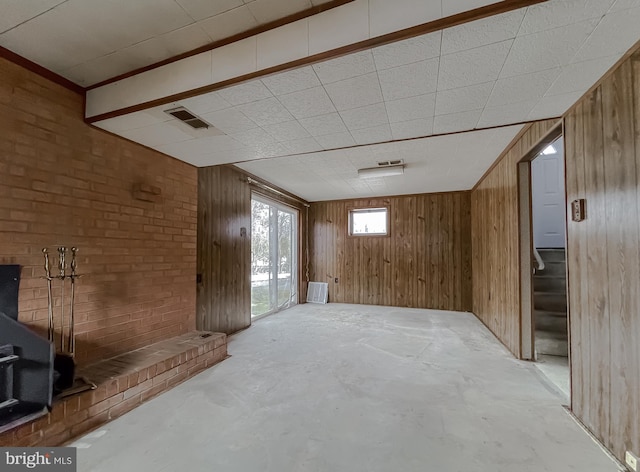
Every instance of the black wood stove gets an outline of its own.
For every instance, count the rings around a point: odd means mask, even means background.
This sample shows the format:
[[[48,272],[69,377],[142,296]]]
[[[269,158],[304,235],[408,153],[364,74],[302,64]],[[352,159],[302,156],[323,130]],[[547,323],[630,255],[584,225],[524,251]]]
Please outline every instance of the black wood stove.
[[[45,414],[50,410],[53,398],[55,349],[53,344],[18,322],[18,292],[20,277],[20,265],[0,265],[0,433]]]

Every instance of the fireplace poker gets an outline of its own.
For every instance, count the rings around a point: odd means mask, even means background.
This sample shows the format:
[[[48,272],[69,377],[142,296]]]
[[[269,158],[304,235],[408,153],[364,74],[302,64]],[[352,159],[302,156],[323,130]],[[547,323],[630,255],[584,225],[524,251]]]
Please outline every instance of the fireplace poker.
[[[61,341],[60,346],[61,351],[64,351],[65,343],[65,330],[64,319],[65,305],[64,303],[66,271],[66,254],[67,248],[63,246],[58,248],[59,260],[59,274],[58,278],[62,281],[61,294],[61,321],[60,319],[61,329],[60,337]]]
[[[53,309],[52,286],[52,282],[48,250],[47,248],[43,248],[42,250],[44,257],[44,261],[45,277],[47,281],[48,297],[48,339],[50,342],[54,342],[54,330]]]
[[[74,310],[75,288],[75,280],[78,276],[76,272],[77,266],[77,258],[76,260],[77,248],[72,246],[71,251],[71,264],[70,262],[71,273],[70,277],[71,281],[70,309],[70,315],[69,352],[72,357],[75,355],[75,329]]]

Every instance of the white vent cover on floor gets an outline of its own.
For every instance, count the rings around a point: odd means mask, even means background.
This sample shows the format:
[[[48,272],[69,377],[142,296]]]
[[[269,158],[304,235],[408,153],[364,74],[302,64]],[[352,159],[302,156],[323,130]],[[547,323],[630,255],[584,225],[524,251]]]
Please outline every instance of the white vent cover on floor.
[[[308,286],[307,299],[307,303],[315,303],[326,304],[328,299],[328,283],[314,282],[309,282]]]

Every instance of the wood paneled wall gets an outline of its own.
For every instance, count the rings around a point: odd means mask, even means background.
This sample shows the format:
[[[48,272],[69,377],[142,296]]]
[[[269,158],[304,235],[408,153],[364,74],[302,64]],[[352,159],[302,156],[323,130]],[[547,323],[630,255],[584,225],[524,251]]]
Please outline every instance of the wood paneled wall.
[[[200,281],[197,285],[197,329],[231,334],[251,325],[251,196],[254,192],[297,209],[299,213],[299,285],[299,303],[306,299],[306,226],[307,209],[304,201],[288,198],[283,192],[264,181],[233,166],[212,166],[198,169],[198,200],[197,269]],[[248,177],[262,184],[258,185],[249,184]]]
[[[251,325],[251,298],[250,275],[251,247],[250,238],[251,216],[251,191],[245,175],[231,167],[225,166],[198,168],[198,232],[197,236],[198,274],[201,279],[197,286],[197,328],[230,334]]]
[[[519,249],[518,163],[540,139],[557,124],[557,120],[545,120],[528,125],[500,157],[496,164],[471,193],[471,209],[473,310],[474,314],[501,340],[514,355],[520,357],[521,340],[520,325],[520,274]]]
[[[582,99],[565,117],[567,200],[586,198],[586,220],[579,222],[569,221],[567,227],[568,247],[569,298],[572,371],[572,410],[579,419],[623,462],[626,449],[640,455],[640,191],[640,52],[636,52],[601,82],[597,88]]]
[[[329,297],[332,302],[353,303],[468,311],[471,307],[470,226],[470,197],[468,192],[449,193],[320,202],[311,205],[311,281],[329,282]],[[348,212],[350,208],[382,207],[387,205],[390,210],[390,237],[348,237]]]

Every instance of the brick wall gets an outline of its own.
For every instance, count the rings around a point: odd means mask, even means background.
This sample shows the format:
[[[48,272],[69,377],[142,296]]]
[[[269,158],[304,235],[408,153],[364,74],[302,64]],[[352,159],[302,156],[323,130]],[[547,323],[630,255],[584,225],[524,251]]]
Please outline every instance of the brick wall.
[[[85,364],[195,329],[195,305],[197,173],[194,167],[84,124],[82,97],[0,57],[0,264],[19,264],[23,266],[19,302],[20,320],[44,334],[47,326],[47,294],[43,266],[42,247],[75,246],[79,248],[79,272],[86,274],[78,283],[76,292],[77,358],[79,364]],[[133,186],[140,183],[160,187],[161,202],[153,203],[133,199]]]

